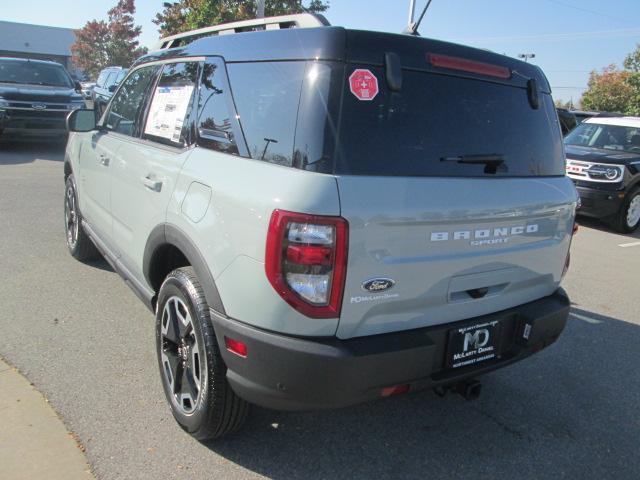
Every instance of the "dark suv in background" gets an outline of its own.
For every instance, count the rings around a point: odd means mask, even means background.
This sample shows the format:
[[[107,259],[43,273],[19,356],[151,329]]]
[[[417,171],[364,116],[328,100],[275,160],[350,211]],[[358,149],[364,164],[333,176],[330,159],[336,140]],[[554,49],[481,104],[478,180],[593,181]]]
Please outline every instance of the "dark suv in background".
[[[94,108],[96,115],[96,119],[99,119],[112,96],[119,84],[126,75],[128,70],[118,66],[106,67],[101,71],[94,87],[91,93]]]
[[[0,57],[0,136],[53,136],[66,138],[66,118],[70,110],[82,108],[86,105],[80,93],[80,84],[74,81],[64,66],[56,62],[15,58]]]

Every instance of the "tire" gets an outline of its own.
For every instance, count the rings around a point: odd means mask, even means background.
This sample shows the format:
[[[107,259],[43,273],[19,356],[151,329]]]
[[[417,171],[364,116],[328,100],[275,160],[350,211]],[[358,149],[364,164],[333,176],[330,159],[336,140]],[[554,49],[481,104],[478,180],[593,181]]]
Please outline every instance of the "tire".
[[[627,195],[620,211],[612,220],[611,225],[616,231],[623,233],[630,233],[636,230],[640,224],[640,188],[635,188]]]
[[[234,393],[225,377],[227,369],[221,356],[202,287],[191,267],[183,267],[173,271],[166,277],[159,291],[156,313],[156,346],[162,385],[173,415],[178,424],[187,432],[199,441],[218,438],[238,430],[244,423],[249,413],[249,404]]]
[[[94,259],[100,256],[99,252],[91,240],[82,227],[82,216],[78,206],[76,184],[72,173],[67,178],[65,184],[65,198],[64,203],[65,225],[65,231],[66,243],[70,253],[73,257],[80,261],[86,261]]]

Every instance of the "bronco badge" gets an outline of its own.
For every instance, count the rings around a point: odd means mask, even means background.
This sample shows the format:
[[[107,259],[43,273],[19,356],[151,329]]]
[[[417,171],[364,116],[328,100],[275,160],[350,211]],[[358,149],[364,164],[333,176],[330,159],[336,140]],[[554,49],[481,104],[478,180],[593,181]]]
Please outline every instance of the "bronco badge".
[[[362,287],[365,291],[372,292],[378,292],[385,291],[391,289],[395,285],[395,281],[391,279],[387,278],[373,278],[362,283]]]

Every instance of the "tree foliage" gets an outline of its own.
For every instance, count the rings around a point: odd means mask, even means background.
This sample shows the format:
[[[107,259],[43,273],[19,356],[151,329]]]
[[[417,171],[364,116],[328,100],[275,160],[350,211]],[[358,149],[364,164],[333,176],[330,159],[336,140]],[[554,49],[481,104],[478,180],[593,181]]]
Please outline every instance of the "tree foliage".
[[[581,99],[582,107],[588,110],[618,112],[626,112],[633,97],[633,87],[628,83],[629,77],[629,72],[620,70],[613,64],[604,68],[600,73],[593,71],[590,75],[588,87]]]
[[[588,87],[584,93],[581,100],[582,107],[589,110],[619,112],[629,115],[640,115],[640,43],[635,50],[626,57],[623,64],[624,69],[618,69],[616,65],[609,65],[600,72],[592,71],[589,78]]]
[[[257,14],[256,0],[179,0],[171,2],[165,2],[162,10],[153,21],[158,26],[161,36],[166,36],[208,26],[248,19],[256,18]],[[306,11],[319,13],[328,10],[328,2],[321,0],[311,0],[308,5],[304,6],[302,0],[265,0],[265,16],[270,16],[300,13]]]
[[[135,11],[135,0],[118,0],[117,4],[108,11],[108,21],[89,20],[83,28],[75,31],[76,41],[71,48],[73,63],[82,69],[91,78],[95,78],[102,69],[108,66],[122,66],[127,67],[138,57],[146,53],[146,48],[140,47],[138,39],[141,32],[141,27],[135,25],[133,15]]]

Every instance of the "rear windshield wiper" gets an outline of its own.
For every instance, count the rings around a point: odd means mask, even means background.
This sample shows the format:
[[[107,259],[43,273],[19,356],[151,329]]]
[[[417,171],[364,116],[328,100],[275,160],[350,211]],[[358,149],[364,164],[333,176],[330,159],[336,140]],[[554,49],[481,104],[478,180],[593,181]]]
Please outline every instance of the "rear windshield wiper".
[[[474,165],[481,164],[485,165],[484,173],[491,174],[495,174],[499,166],[503,165],[505,158],[503,154],[473,154],[467,155],[445,157],[441,157],[440,161],[454,162],[462,164],[469,164]]]

